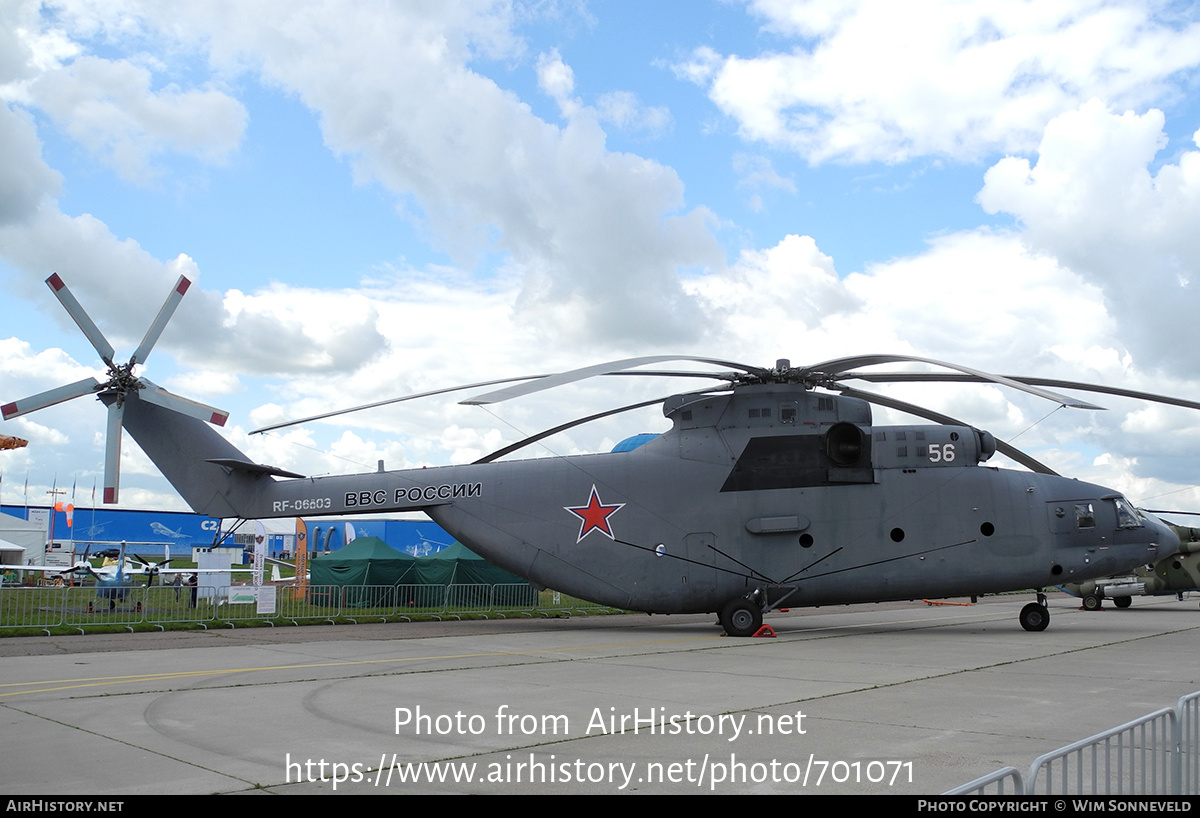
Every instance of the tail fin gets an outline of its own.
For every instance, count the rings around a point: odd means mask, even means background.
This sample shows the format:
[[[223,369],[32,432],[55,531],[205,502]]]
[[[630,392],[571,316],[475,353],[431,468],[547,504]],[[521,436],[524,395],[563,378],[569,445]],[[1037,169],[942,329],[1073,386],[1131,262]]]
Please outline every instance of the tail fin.
[[[254,465],[244,454],[203,421],[140,399],[135,390],[125,396],[124,427],[186,502],[195,512],[218,518],[242,517],[244,511],[255,507],[255,499],[274,482],[270,473],[283,473],[258,466],[256,471],[236,468],[234,464]]]

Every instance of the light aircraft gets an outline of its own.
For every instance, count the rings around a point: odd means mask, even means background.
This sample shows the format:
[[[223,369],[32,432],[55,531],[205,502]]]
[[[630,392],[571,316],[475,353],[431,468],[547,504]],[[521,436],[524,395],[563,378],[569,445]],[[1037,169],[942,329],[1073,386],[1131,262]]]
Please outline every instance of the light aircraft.
[[[1080,598],[1083,608],[1092,611],[1102,609],[1104,599],[1110,599],[1117,608],[1130,608],[1133,596],[1153,596],[1174,595],[1181,601],[1186,593],[1200,591],[1200,530],[1171,524],[1181,543],[1178,552],[1150,564],[1138,566],[1127,574],[1063,585],[1061,589]]]
[[[883,355],[850,357],[800,368],[783,359],[768,369],[704,358],[655,356],[612,362],[556,375],[490,381],[400,399],[508,385],[462,402],[485,405],[601,374],[648,374],[641,366],[684,360],[732,371],[652,373],[720,380],[716,386],[635,405],[661,404],[672,428],[646,442],[613,453],[497,462],[499,458],[555,432],[636,406],[596,414],[530,437],[471,464],[311,478],[253,461],[208,425],[223,425],[226,414],[167,392],[135,374],[189,285],[182,276],[128,364],[114,364],[112,348],[56,273],[46,281],[109,367],[107,382],[88,379],[1,407],[6,420],[81,395],[96,394],[109,412],[104,500],[115,502],[121,430],[126,428],[193,510],[212,517],[245,519],[423,511],[450,534],[489,560],[539,585],[610,606],[656,613],[717,612],[727,634],[746,637],[758,632],[765,613],[776,608],[966,596],[1057,585],[1117,574],[1176,552],[1179,538],[1163,522],[1134,508],[1118,491],[1066,478],[982,430],[945,415],[846,385],[845,381],[962,380],[1003,384],[1071,407],[1102,408],[1052,391],[1061,388],[1125,395],[1200,408],[1198,403],[1079,383],[999,376],[923,358]],[[935,425],[879,426],[872,423],[871,404],[899,409]],[[952,373],[871,373],[858,370],[900,361],[947,367]],[[1050,620],[1043,593],[1018,617],[1025,630],[1043,631]],[[1020,471],[983,465],[998,450],[1030,470]]]
[[[166,567],[171,560],[168,549],[164,547],[164,559],[160,562],[151,562],[136,554],[125,554],[126,546],[123,542],[119,549],[111,549],[96,556],[104,556],[102,565],[94,567],[89,559],[90,547],[84,551],[84,556],[68,567],[57,565],[13,565],[4,567],[12,570],[41,573],[62,578],[72,575],[76,577],[89,576],[95,580],[97,594],[99,598],[108,600],[110,609],[115,608],[116,603],[127,598],[131,590],[137,586],[135,579],[146,576],[146,586],[152,586],[157,578],[174,575],[247,573],[252,569],[236,567],[225,569],[201,569],[195,568],[171,569]]]
[[[16,570],[53,574],[60,578],[72,575],[77,577],[90,576],[95,580],[97,597],[109,601],[110,610],[127,597],[134,586],[133,577],[141,575],[148,575],[148,584],[152,584],[155,576],[163,571],[162,567],[168,560],[155,564],[141,560],[145,565],[131,565],[132,559],[126,557],[123,543],[116,558],[105,557],[101,566],[95,568],[88,558],[89,551],[85,549],[83,558],[74,562],[70,567],[41,565],[14,566]]]

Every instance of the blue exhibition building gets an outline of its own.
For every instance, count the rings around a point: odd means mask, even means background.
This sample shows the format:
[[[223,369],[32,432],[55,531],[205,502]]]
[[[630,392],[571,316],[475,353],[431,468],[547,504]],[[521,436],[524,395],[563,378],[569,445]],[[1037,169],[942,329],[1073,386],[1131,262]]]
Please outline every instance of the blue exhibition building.
[[[0,507],[0,513],[32,523],[45,532],[47,542],[53,542],[55,551],[96,552],[124,544],[131,553],[161,556],[166,548],[172,555],[189,556],[192,549],[231,545],[250,547],[257,525],[252,521],[225,521],[188,512],[154,511],[100,507],[76,508],[71,512],[44,507],[6,504]],[[338,551],[350,538],[368,536],[377,537],[396,549],[417,557],[434,553],[453,544],[453,538],[434,523],[426,520],[388,519],[306,519],[309,551]],[[295,550],[295,517],[277,520],[263,520],[270,555],[277,555]]]

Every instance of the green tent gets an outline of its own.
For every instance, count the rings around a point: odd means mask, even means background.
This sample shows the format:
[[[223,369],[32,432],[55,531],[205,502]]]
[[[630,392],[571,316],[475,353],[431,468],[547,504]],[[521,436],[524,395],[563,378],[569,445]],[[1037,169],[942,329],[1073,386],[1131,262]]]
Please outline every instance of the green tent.
[[[335,586],[345,588],[345,605],[360,607],[388,606],[394,603],[393,588],[397,586],[471,586],[455,588],[451,604],[474,606],[488,604],[492,585],[517,586],[521,589],[504,587],[494,605],[508,605],[528,595],[528,583],[523,579],[489,563],[459,543],[418,559],[395,549],[376,537],[359,537],[338,551],[314,559],[310,564],[312,587]],[[401,603],[420,606],[436,605],[440,607],[445,597],[440,591],[435,596],[411,591]]]
[[[313,559],[310,563],[310,582],[313,587],[337,586],[355,590],[347,590],[344,597],[345,605],[360,607],[389,606],[394,603],[390,588],[407,581],[411,583],[415,558],[394,549],[377,537],[360,537],[333,553]],[[370,588],[360,586],[378,586]]]
[[[394,585],[399,583],[412,571],[415,558],[391,547],[377,537],[359,537],[339,550],[312,560],[310,564],[311,584],[318,585],[360,586],[365,585]]]
[[[460,584],[504,584],[527,583],[524,579],[492,564],[468,549],[460,543],[456,542],[446,548],[416,559],[415,571],[418,579],[405,581],[414,584],[435,584],[439,585]]]
[[[520,606],[532,593],[526,580],[488,562],[456,541],[447,548],[416,559],[415,570],[416,579],[406,579],[404,583],[451,587],[445,602],[452,608],[464,607],[474,608],[490,604],[496,607]],[[492,586],[502,586],[493,590]]]

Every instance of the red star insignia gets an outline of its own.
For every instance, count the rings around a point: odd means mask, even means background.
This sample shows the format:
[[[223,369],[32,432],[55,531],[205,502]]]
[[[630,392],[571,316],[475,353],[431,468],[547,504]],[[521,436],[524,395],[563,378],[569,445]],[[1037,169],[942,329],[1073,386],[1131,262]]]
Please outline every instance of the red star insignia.
[[[606,505],[600,499],[596,488],[593,484],[587,505],[575,507],[563,507],[568,511],[580,518],[581,522],[580,532],[577,539],[577,543],[594,530],[598,530],[610,539],[614,539],[614,535],[609,525],[608,518],[623,507],[625,503]]]

